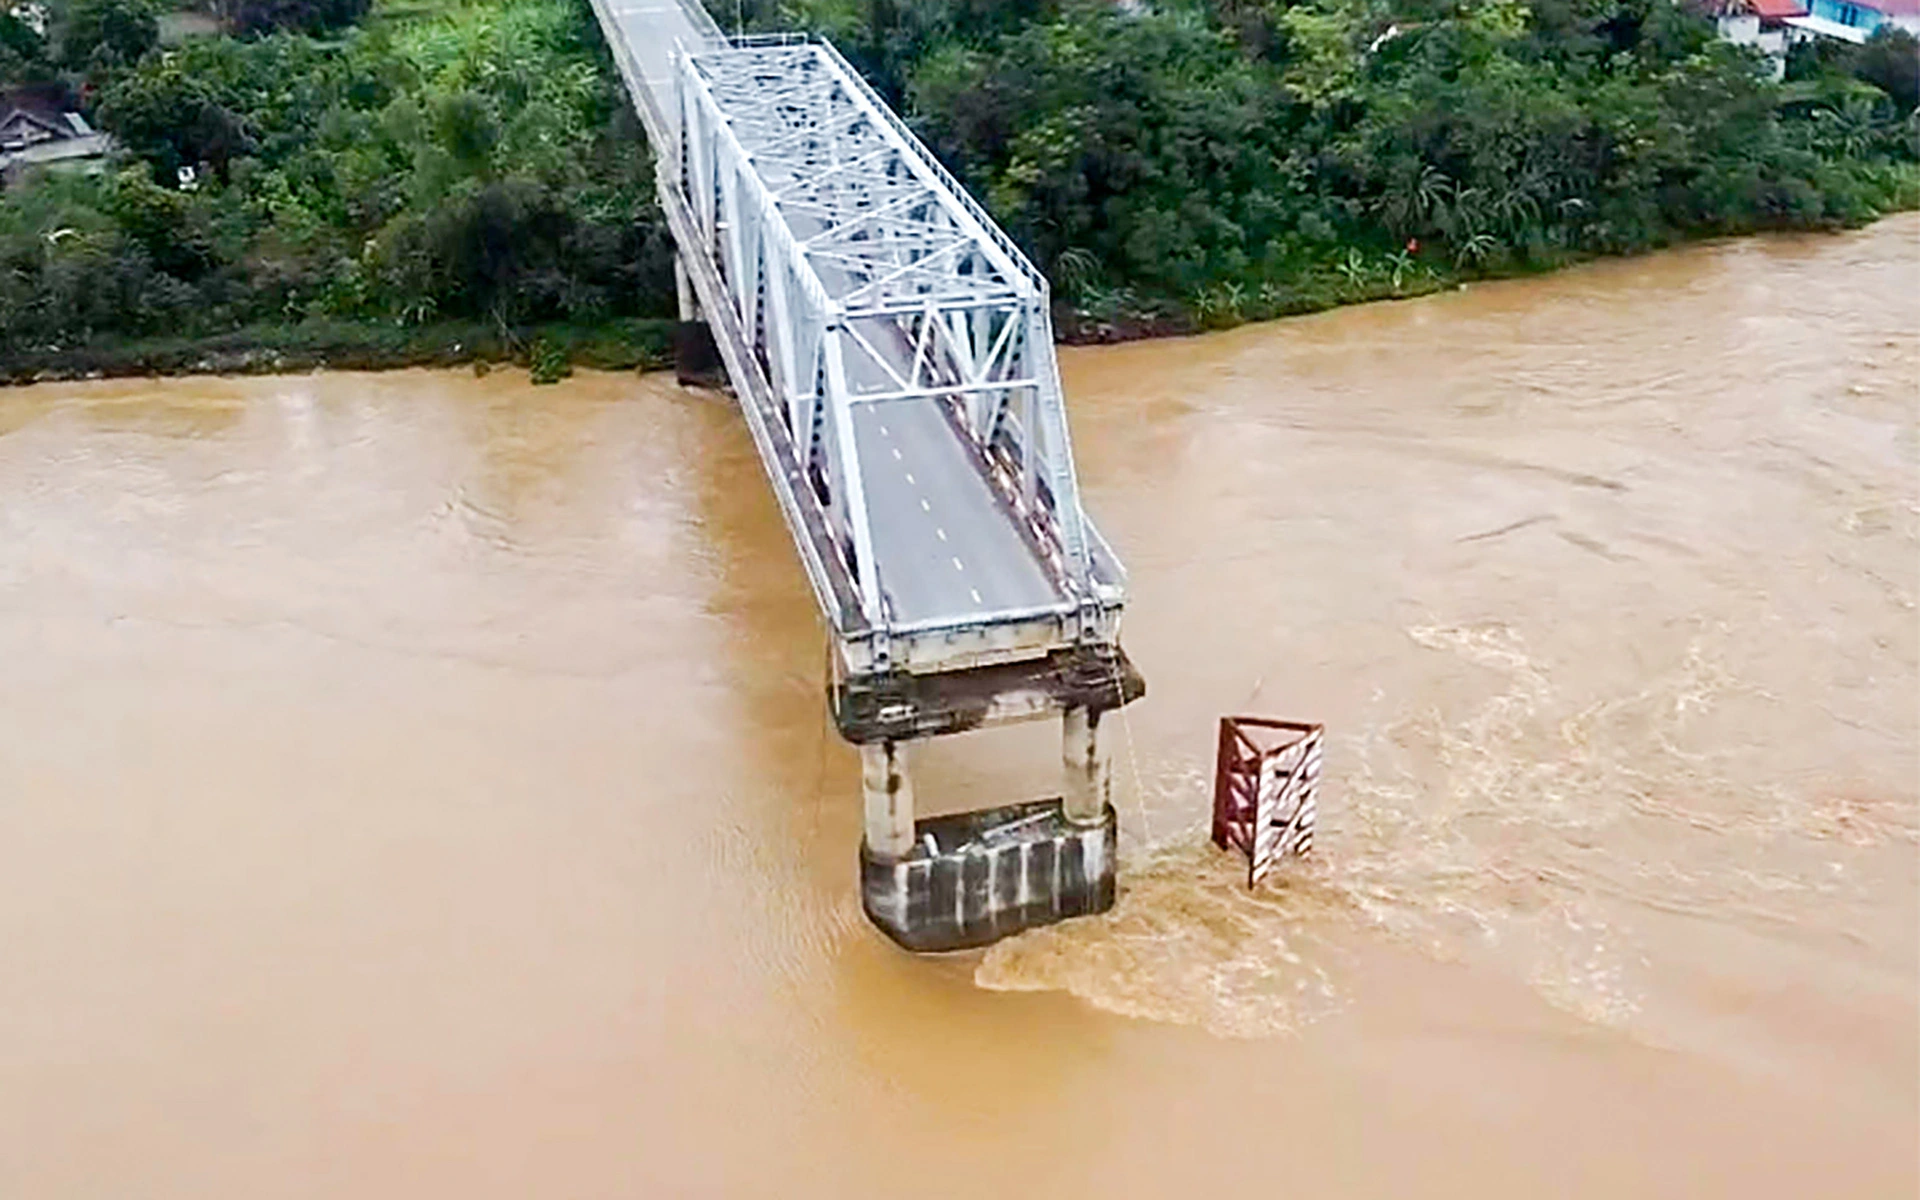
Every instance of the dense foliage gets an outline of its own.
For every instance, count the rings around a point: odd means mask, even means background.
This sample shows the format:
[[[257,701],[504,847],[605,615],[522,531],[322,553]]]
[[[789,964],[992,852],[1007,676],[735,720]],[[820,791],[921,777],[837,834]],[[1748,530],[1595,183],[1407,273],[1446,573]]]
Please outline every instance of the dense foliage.
[[[1915,200],[1920,56],[1904,33],[1852,48],[1797,52],[1785,83],[1771,82],[1756,53],[1715,40],[1710,23],[1662,0],[879,0],[717,0],[725,26],[808,28],[831,35],[902,109],[1053,277],[1078,332],[1220,322],[1426,289],[1463,276],[1541,269],[1587,255],[1632,252],[1699,234],[1856,223]],[[478,320],[509,341],[530,325],[561,320],[578,327],[671,312],[670,246],[651,196],[651,163],[584,0],[384,0],[363,18],[365,0],[218,0],[229,35],[159,45],[152,0],[53,0],[45,34],[0,15],[0,82],[62,80],[121,147],[105,174],[31,177],[0,196],[0,358],[108,338],[223,336],[246,324],[359,323],[393,328]]]
[[[1220,321],[1297,309],[1360,295],[1390,294],[1464,273],[1537,269],[1589,254],[1634,252],[1688,235],[1855,223],[1915,199],[1913,95],[1887,81],[1916,59],[1908,37],[1782,88],[1767,78],[1756,53],[1716,40],[1708,23],[1661,0],[1305,0],[1208,0],[1207,7],[1165,7],[1132,16],[1108,5],[1067,6],[1005,36],[942,44],[879,72],[900,77],[922,129],[1085,312],[1097,320],[1170,307]],[[890,42],[867,38],[863,51],[885,59]]]
[[[158,9],[151,0],[70,0],[53,8],[51,52],[54,64],[83,77],[104,78],[139,61],[159,45]]]
[[[373,20],[331,43],[285,32],[254,39],[202,37],[89,69],[94,120],[117,139],[120,158],[101,175],[47,174],[11,188],[0,202],[0,350],[75,344],[97,335],[211,334],[249,323],[331,318],[416,325],[441,319],[478,318],[506,331],[546,320],[588,324],[671,309],[670,249],[652,198],[651,162],[583,0],[510,0],[442,7],[421,15]],[[100,9],[139,0],[72,0]]]
[[[214,0],[213,9],[229,29],[244,35],[259,35],[278,30],[292,30],[316,34],[346,26],[361,19],[370,9],[370,0]]]

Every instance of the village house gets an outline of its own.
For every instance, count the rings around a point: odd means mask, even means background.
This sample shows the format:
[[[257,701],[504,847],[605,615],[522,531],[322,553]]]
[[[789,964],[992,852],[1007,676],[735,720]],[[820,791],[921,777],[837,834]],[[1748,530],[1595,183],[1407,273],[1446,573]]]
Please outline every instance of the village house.
[[[1829,37],[1858,44],[1864,42],[1883,27],[1899,28],[1920,36],[1920,0],[1808,0],[1808,13],[1789,22],[1790,27],[1809,35]]]
[[[102,166],[111,142],[107,135],[93,129],[81,114],[70,106],[64,89],[58,85],[37,86],[29,85],[0,92],[0,187],[30,168],[97,170]]]
[[[1702,0],[1700,10],[1715,21],[1720,37],[1735,44],[1755,46],[1766,57],[1776,79],[1783,77],[1788,49],[1794,44],[1823,37],[1861,45],[1883,27],[1902,29],[1920,36],[1920,0]]]
[[[1764,55],[1776,80],[1783,78],[1788,48],[1796,38],[1792,22],[1807,16],[1809,9],[1801,0],[1708,0],[1703,9],[1715,22],[1720,37],[1735,44],[1754,46]]]

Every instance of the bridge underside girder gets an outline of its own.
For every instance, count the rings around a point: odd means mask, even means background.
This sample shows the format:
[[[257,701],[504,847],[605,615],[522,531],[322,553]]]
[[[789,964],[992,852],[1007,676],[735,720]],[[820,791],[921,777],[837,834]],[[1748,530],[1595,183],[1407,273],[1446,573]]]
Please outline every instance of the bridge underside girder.
[[[1104,713],[1144,696],[1144,679],[1118,646],[1075,646],[1047,654],[963,671],[918,674],[902,671],[852,676],[834,681],[831,699],[835,724],[844,739],[857,744],[911,740],[966,732],[996,725],[1060,715],[1078,709]]]

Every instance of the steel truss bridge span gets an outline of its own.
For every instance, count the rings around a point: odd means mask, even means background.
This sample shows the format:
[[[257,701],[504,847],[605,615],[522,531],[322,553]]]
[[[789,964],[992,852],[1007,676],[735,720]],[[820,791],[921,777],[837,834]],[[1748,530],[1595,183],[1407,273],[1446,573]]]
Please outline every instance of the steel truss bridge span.
[[[861,746],[866,814],[861,886],[868,915],[900,943],[916,949],[951,949],[1112,904],[1116,829],[1100,715],[1142,695],[1145,685],[1118,646],[1125,572],[1082,509],[1053,343],[1047,281],[829,43],[795,36],[724,38],[696,0],[591,0],[656,154],[658,195],[674,236],[684,331],[705,328],[737,399],[833,640],[832,708],[841,734]],[[1062,717],[1064,797],[915,822],[907,749],[918,738],[1054,714]]]
[[[1053,346],[1047,281],[829,44],[792,36],[726,40],[698,5],[668,0],[633,6],[594,0],[659,158],[661,191],[686,279],[726,366],[848,676],[901,671],[926,674],[1033,658],[1082,644],[1113,644],[1124,599],[1124,571],[1082,511]]]

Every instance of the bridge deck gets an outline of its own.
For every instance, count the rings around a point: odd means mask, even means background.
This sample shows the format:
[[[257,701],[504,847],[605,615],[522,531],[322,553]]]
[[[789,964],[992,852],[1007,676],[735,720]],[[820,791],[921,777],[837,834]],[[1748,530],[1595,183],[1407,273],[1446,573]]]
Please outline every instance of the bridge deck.
[[[855,417],[880,580],[896,622],[910,624],[1063,606],[1068,601],[1043,569],[933,401],[915,401],[880,407],[862,407]]]
[[[595,0],[595,5],[611,47],[633,99],[638,106],[656,150],[672,157],[677,122],[674,54],[696,52],[724,45],[726,40],[698,0]]]

